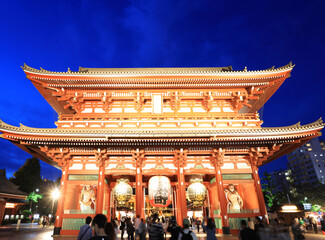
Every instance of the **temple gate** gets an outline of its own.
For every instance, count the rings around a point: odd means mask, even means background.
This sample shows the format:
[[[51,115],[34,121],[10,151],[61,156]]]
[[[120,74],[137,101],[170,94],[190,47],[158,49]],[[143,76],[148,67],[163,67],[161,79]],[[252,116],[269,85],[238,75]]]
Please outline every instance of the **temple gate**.
[[[290,74],[293,67],[291,63],[283,67],[257,71],[234,71],[231,67],[209,68],[79,68],[79,71],[56,72],[34,69],[24,64],[23,69],[27,77],[59,115],[56,129],[33,128],[22,125],[18,128],[0,121],[1,136],[34,156],[62,170],[61,195],[58,204],[54,233],[57,238],[66,235],[77,235],[80,227],[87,215],[93,216],[97,213],[104,213],[109,219],[126,215],[139,215],[144,218],[155,212],[165,216],[175,215],[180,226],[184,217],[214,217],[219,232],[234,233],[238,232],[240,219],[258,216],[267,216],[257,167],[272,161],[320,135],[320,131],[324,126],[321,120],[302,126],[298,124],[286,127],[264,128],[257,112],[273,94]]]

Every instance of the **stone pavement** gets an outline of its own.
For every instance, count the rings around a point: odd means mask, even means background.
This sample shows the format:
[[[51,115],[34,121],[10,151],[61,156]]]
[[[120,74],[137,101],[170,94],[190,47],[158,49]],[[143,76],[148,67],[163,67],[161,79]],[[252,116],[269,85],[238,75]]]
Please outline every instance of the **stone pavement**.
[[[51,227],[42,228],[42,226],[36,224],[30,225],[32,224],[21,224],[20,230],[16,231],[16,225],[12,225],[0,226],[0,240],[33,240],[53,240],[52,236],[53,232],[53,226]],[[325,237],[320,230],[317,235],[316,233],[310,231],[305,234],[306,240],[316,240],[320,239],[325,240]],[[236,240],[239,238],[236,236],[232,236],[217,234],[217,240]],[[202,240],[206,239],[206,235],[202,232],[199,234],[197,234],[199,240]],[[118,235],[118,240],[120,240],[120,235]],[[76,237],[69,239],[73,239],[76,240]],[[167,234],[167,240],[169,237]],[[69,238],[63,238],[66,240]],[[267,240],[266,238],[261,240]]]
[[[14,225],[10,225],[0,226],[0,239],[3,240],[34,240],[52,240],[51,234],[52,236],[53,232],[53,225],[52,227],[48,227],[42,228],[43,227],[37,224],[30,225],[32,224],[21,224],[19,229],[17,232],[16,228],[16,224],[12,224]]]

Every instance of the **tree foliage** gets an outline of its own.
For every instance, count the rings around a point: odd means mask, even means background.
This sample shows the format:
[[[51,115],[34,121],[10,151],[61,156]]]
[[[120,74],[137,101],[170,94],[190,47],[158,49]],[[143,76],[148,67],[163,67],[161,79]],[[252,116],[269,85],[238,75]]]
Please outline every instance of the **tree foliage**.
[[[276,192],[276,187],[272,179],[271,175],[266,172],[264,173],[264,177],[262,177],[262,179],[264,183],[262,183],[262,189],[265,201],[268,206],[271,207],[276,204],[283,204],[286,200],[285,194],[283,192],[277,191]]]
[[[32,201],[36,203],[37,201],[38,203],[38,199],[42,199],[44,197],[40,194],[38,194],[34,192],[31,192],[27,198],[28,201]]]
[[[39,161],[37,158],[33,157],[34,158],[28,158],[24,164],[23,166],[22,166],[14,173],[12,178],[10,178],[10,181],[19,186],[19,189],[27,193],[31,193],[33,191],[38,187],[42,180],[40,175],[41,171],[41,169]]]
[[[265,183],[262,184],[262,189],[264,197],[266,204],[270,207],[272,207],[276,198],[275,194],[274,193],[275,189],[276,189],[272,180],[271,175],[266,172],[264,173],[264,177],[262,177],[262,179]]]

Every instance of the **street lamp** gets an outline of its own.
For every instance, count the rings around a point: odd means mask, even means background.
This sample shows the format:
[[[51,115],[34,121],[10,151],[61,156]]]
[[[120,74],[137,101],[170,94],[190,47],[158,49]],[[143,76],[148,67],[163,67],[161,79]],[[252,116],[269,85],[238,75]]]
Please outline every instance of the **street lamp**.
[[[52,211],[52,217],[54,215],[53,212],[54,208],[54,204],[55,200],[59,198],[60,196],[60,192],[57,188],[53,190],[51,194],[53,200],[52,205],[52,209],[51,213]]]

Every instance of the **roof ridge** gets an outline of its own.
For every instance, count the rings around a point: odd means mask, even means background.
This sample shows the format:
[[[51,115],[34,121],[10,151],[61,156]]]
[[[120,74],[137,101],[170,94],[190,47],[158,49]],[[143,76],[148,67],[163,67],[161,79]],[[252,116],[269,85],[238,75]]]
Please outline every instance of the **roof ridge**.
[[[202,74],[233,73],[245,73],[243,74],[251,73],[255,73],[276,72],[282,70],[291,69],[296,65],[292,65],[292,62],[290,62],[283,66],[276,68],[274,66],[270,68],[262,70],[247,70],[247,66],[242,70],[233,70],[232,66],[222,67],[167,67],[145,68],[85,68],[80,66],[78,71],[71,71],[69,67],[66,72],[59,72],[46,70],[41,67],[39,70],[29,66],[25,63],[21,68],[25,71],[29,71],[37,73],[54,74],[71,75],[75,74],[80,75],[89,75],[112,74],[148,74],[178,74],[176,75],[185,74]]]

